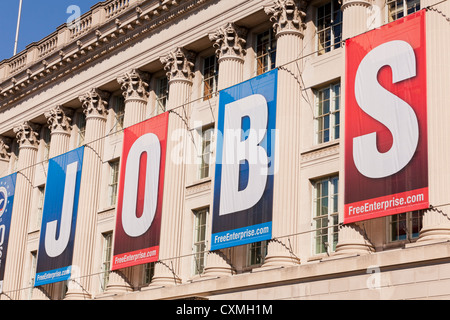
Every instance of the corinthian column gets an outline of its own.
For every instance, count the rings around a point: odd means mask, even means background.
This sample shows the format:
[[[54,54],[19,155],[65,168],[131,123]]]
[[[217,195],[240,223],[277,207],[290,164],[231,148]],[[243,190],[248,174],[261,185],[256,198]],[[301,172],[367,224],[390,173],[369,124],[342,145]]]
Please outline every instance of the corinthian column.
[[[133,69],[122,77],[116,79],[121,86],[125,100],[125,105],[124,126],[125,128],[133,125],[145,120],[146,116],[146,109],[149,95],[148,88],[149,75],[137,69]]]
[[[33,186],[31,182],[34,178],[36,160],[39,142],[38,138],[38,127],[30,123],[26,122],[14,128],[19,147],[18,173],[16,182],[15,195],[10,231],[8,253],[8,258],[6,262],[4,286],[4,290],[12,300],[20,299],[21,292],[19,289],[23,288],[24,283],[23,279],[25,260],[25,251],[27,239],[29,217]]]
[[[246,45],[247,29],[239,27],[232,23],[228,23],[225,27],[219,28],[216,32],[209,35],[209,39],[213,42],[216,49],[216,54],[218,58],[219,67],[218,84],[218,89],[220,90],[242,82],[243,78],[243,74],[244,58],[246,54],[245,45]]]
[[[339,229],[338,238],[335,255],[352,255],[356,254],[360,255],[369,253],[374,251],[374,247],[369,240],[366,233],[361,231],[364,230],[356,223],[352,223],[344,226]],[[343,39],[347,39],[367,31],[368,25],[367,19],[368,15],[368,8],[370,7],[370,3],[366,0],[344,0],[342,5],[343,17]],[[341,110],[341,127],[345,128],[345,110]],[[341,80],[342,84],[342,88],[341,92],[345,93],[345,74],[343,74]],[[341,157],[343,160],[343,155],[345,148],[345,142],[342,138],[341,143]],[[370,231],[370,222],[368,222]],[[345,52],[345,45],[343,49]],[[340,179],[342,182],[344,179]]]
[[[276,63],[279,68],[277,102],[277,117],[276,121],[277,135],[277,142],[276,170],[274,180],[273,225],[273,236],[274,240],[269,242],[268,251],[263,267],[297,266],[300,262],[295,253],[297,249],[295,237],[288,237],[297,233],[299,206],[299,173],[298,157],[300,153],[301,121],[300,114],[301,86],[300,79],[302,64],[295,60],[301,55],[304,34],[305,2],[289,0],[276,0],[273,5],[264,8],[273,24],[277,42],[277,59]]]
[[[219,69],[218,84],[218,89],[222,90],[239,83],[243,81],[243,75],[244,59],[247,52],[245,48],[246,45],[247,29],[239,27],[232,23],[229,23],[225,26],[220,28],[215,32],[209,35],[210,41],[214,42],[213,46],[216,48],[216,54],[218,58]],[[207,277],[228,276],[233,274],[233,268],[220,253],[212,251],[208,253],[203,276]],[[215,118],[218,119],[218,110],[216,107]]]
[[[79,203],[73,258],[72,280],[69,284],[69,289],[66,296],[66,300],[71,300],[91,298],[92,286],[92,280],[95,244],[96,228],[96,221],[98,206],[100,178],[102,163],[101,157],[103,154],[104,142],[104,138],[107,115],[107,102],[110,94],[97,89],[93,89],[79,98],[82,104],[84,114],[86,115],[86,130],[85,137],[86,147],[84,152],[83,167],[80,190]]]
[[[177,48],[176,50],[161,58],[169,80],[169,94],[167,110],[170,112],[168,130],[167,152],[162,212],[160,257],[158,262],[155,266],[155,271],[151,286],[168,286],[181,283],[180,275],[180,261],[176,257],[180,257],[181,249],[181,219],[184,212],[185,166],[184,160],[188,133],[186,125],[189,121],[185,115],[190,115],[190,99],[192,84],[195,54],[182,48]]]
[[[71,123],[72,110],[64,108],[60,106],[56,106],[56,107],[45,114],[47,121],[51,134],[51,141],[49,154],[49,158],[53,158],[66,152],[69,150],[70,132],[72,128]]]

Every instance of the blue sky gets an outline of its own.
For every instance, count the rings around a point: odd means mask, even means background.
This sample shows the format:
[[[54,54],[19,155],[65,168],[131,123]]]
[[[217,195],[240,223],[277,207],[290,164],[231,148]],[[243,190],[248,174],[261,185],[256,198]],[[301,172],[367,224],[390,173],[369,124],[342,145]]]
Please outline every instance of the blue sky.
[[[67,14],[67,9],[72,5],[76,5],[80,7],[82,14],[90,10],[89,8],[101,0],[23,0],[21,23],[19,37],[17,53],[19,53],[25,49],[28,44],[38,41],[56,30],[56,28],[65,23],[73,14],[72,10]],[[18,13],[20,0],[2,0],[0,14],[0,61],[9,58],[13,56]]]

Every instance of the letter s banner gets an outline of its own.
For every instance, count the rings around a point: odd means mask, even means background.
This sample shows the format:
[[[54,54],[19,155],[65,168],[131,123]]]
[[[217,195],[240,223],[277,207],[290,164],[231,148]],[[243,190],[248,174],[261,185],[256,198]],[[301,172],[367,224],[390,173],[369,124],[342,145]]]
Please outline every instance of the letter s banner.
[[[346,55],[345,154],[345,178],[344,223],[349,223],[421,209],[429,207],[428,187],[427,124],[427,89],[426,66],[425,15],[424,9],[379,28],[347,40],[345,45]]]
[[[125,129],[120,171],[114,249],[112,270],[158,261],[159,255],[159,246],[161,226],[161,216],[165,166],[168,120],[168,112],[138,124]]]

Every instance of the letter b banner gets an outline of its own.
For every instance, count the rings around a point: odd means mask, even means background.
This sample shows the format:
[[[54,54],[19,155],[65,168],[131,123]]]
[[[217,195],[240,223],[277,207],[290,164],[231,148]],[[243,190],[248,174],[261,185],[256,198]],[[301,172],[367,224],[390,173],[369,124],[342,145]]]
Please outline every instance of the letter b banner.
[[[215,173],[212,235],[211,250],[224,248],[271,239],[272,228],[273,179],[275,164],[275,143],[277,71],[276,69],[260,76],[220,92],[218,128],[217,133],[216,164]]]
[[[344,223],[348,223],[421,209],[428,208],[427,117],[425,11],[423,10],[346,41],[346,85],[345,132],[345,190]]]

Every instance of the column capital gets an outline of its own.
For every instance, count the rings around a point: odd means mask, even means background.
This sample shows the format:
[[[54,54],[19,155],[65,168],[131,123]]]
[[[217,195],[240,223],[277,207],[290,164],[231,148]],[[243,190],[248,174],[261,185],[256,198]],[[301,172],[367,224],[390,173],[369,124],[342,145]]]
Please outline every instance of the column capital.
[[[167,72],[167,76],[169,81],[180,80],[184,80],[191,81],[194,76],[194,66],[196,54],[193,52],[180,47],[166,55],[160,58],[161,63],[164,65],[164,68]]]
[[[47,118],[47,123],[50,130],[51,134],[56,133],[63,133],[68,134],[72,127],[71,124],[72,119],[71,118],[73,112],[72,110],[58,105],[56,107],[45,113],[45,117]]]
[[[366,0],[343,0],[342,3],[341,10],[343,11],[349,7],[352,6],[360,6],[365,7],[367,8],[371,6],[371,5],[370,1]]]
[[[123,76],[116,79],[121,86],[125,100],[134,99],[147,100],[149,96],[148,89],[149,85],[148,82],[150,78],[149,74],[141,71],[137,69],[134,69],[128,72]]]
[[[9,151],[10,147],[8,146],[12,143],[11,139],[6,137],[0,136],[0,160],[3,160],[8,161],[10,158],[11,154]]]
[[[100,90],[95,87],[85,94],[79,97],[79,99],[82,104],[83,111],[88,119],[90,117],[95,117],[106,118],[108,111],[107,109],[108,101],[110,94],[104,91]]]
[[[209,40],[215,43],[213,45],[216,50],[216,54],[219,59],[224,58],[236,58],[243,59],[247,52],[245,48],[248,31],[246,28],[241,27],[237,26],[233,23],[228,23],[226,26],[219,28],[216,32],[209,34]]]
[[[270,16],[270,21],[274,23],[274,30],[277,36],[283,33],[300,33],[303,37],[303,31],[306,27],[304,20],[306,16],[305,10],[306,12],[307,1],[303,0],[274,0],[274,4],[270,6],[265,6],[264,9],[265,13]]]
[[[16,135],[17,140],[19,144],[19,148],[26,147],[37,148],[39,144],[38,133],[37,134],[38,128],[38,126],[29,122],[24,122],[14,128],[14,132]]]

